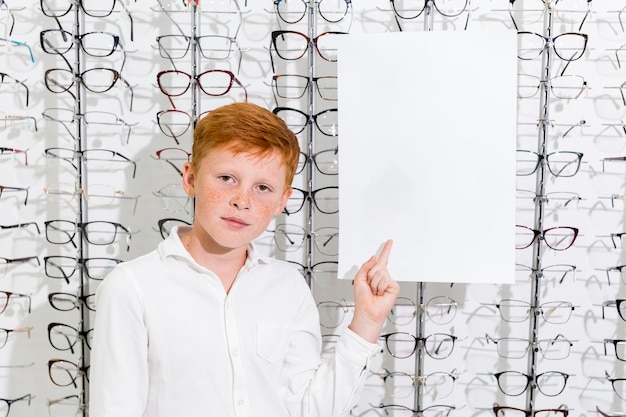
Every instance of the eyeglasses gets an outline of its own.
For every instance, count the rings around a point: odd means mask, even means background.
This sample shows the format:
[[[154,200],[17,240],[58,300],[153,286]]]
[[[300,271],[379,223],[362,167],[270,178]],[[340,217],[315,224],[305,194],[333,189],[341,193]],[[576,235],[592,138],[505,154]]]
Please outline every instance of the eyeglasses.
[[[247,90],[243,85],[231,71],[218,69],[211,69],[194,76],[185,72],[177,70],[168,70],[162,71],[157,74],[157,82],[160,89],[169,98],[172,105],[175,109],[175,106],[171,98],[183,95],[195,81],[194,85],[200,88],[201,91],[210,96],[222,96],[228,93],[235,84],[244,91],[244,101],[247,101]]]
[[[445,405],[433,405],[420,410],[415,410],[403,405],[390,404],[386,405],[381,404],[377,406],[371,406],[376,409],[380,409],[386,416],[403,417],[447,417],[451,416],[456,407]]]
[[[444,296],[435,296],[425,304],[418,306],[424,310],[429,319],[435,323],[440,324],[446,324],[451,322],[454,318],[456,314],[458,303],[450,297]],[[413,321],[417,314],[417,306],[412,299],[405,297],[398,297],[387,317],[391,323],[401,326],[408,324]]]
[[[620,156],[616,157],[606,157],[601,160],[602,162],[602,172],[605,172],[605,162],[622,162],[626,161],[626,156]]]
[[[119,259],[98,257],[88,258],[77,258],[66,256],[45,256],[44,261],[45,273],[48,277],[58,279],[64,279],[69,284],[69,279],[73,276],[77,269],[82,268],[89,279],[100,280],[105,278],[118,263],[123,262]]]
[[[74,347],[79,340],[84,340],[88,348],[91,349],[91,344],[93,336],[93,329],[85,330],[81,330],[65,324],[53,322],[48,324],[48,338],[51,345],[56,349],[62,351],[70,350],[74,354]]]
[[[46,238],[50,243],[57,244],[63,244],[72,243],[73,247],[77,248],[74,238],[80,230],[82,236],[88,243],[96,245],[111,245],[116,239],[118,233],[127,235],[127,243],[132,236],[130,230],[124,226],[118,223],[106,221],[75,222],[64,220],[52,220],[44,222]],[[129,250],[129,244],[126,249]]]
[[[16,91],[18,86],[20,86],[24,88],[26,92],[26,99],[25,104],[27,108],[29,104],[29,89],[25,83],[16,79],[9,75],[3,72],[0,72],[0,92],[12,91]]]
[[[620,339],[604,339],[603,344],[604,342],[604,354],[607,355],[607,345],[613,345],[616,358],[621,361],[626,361],[626,340]]]
[[[288,200],[283,213],[289,215],[299,212],[303,208],[306,201],[312,201],[319,212],[326,214],[333,214],[339,212],[338,201],[338,186],[330,186],[310,191],[306,191],[292,186],[292,192],[291,196]]]
[[[45,119],[48,120],[60,123],[75,141],[77,138],[73,132],[69,129],[68,124],[72,124],[77,120],[83,120],[88,127],[91,125],[116,126],[121,126],[127,130],[126,139],[126,143],[129,143],[131,132],[131,128],[137,123],[130,124],[114,113],[102,111],[89,111],[82,114],[76,114],[73,110],[60,108],[46,108],[42,114]]]
[[[312,83],[315,86],[320,97],[325,100],[334,101],[338,101],[337,76],[310,77],[293,74],[281,74],[272,76],[272,85],[275,96],[287,99],[299,99],[303,97]]]
[[[527,339],[508,337],[495,339],[486,334],[486,340],[495,344],[499,356],[503,358],[512,359],[520,359],[526,356],[530,348],[540,352],[545,360],[559,360],[567,358],[570,354],[573,343],[561,334],[552,339],[543,339],[532,342]]]
[[[321,326],[328,329],[334,329],[340,326],[344,321],[345,317],[350,310],[343,299],[342,302],[332,301],[322,301],[317,304],[317,308],[319,313]]]
[[[531,306],[530,303],[521,300],[509,299],[504,299],[495,305],[498,309],[503,320],[507,322],[516,323],[526,321],[530,316],[531,311],[537,312],[547,323],[556,324],[562,324],[566,322],[570,319],[572,312],[575,308],[570,302],[564,301],[552,301],[543,303],[539,306]]]
[[[542,231],[520,225],[516,225],[516,249],[524,249],[530,247],[537,238],[544,242],[548,248],[557,251],[561,251],[566,250],[572,246],[578,235],[580,229],[567,226],[560,226],[547,228]]]
[[[333,149],[329,149],[320,151],[310,156],[302,152],[300,153],[300,157],[296,174],[300,174],[308,164],[313,164],[319,173],[326,175],[338,175],[338,146]]]
[[[529,385],[534,382],[538,390],[543,394],[551,397],[556,396],[563,392],[567,381],[570,375],[559,371],[550,371],[539,374],[533,377],[529,375],[516,371],[506,371],[493,374],[497,381],[499,389],[506,395],[513,396],[518,396],[525,392]]]
[[[560,191],[546,193],[542,196],[538,195],[533,191],[521,189],[516,189],[516,198],[521,199],[525,199],[532,204],[526,204],[526,201],[521,203],[525,206],[533,207],[537,204],[540,203],[549,208],[555,211],[559,209],[573,208],[578,209],[578,203],[584,199],[576,192]]]
[[[28,50],[30,61],[34,64],[35,60],[32,49],[26,42],[17,41],[17,40],[0,37],[0,48],[4,48],[3,53],[8,55],[13,53],[15,46],[19,46],[24,47]]]
[[[276,72],[272,52],[272,47],[278,56],[284,60],[297,60],[303,57],[308,51],[310,46],[314,48],[322,59],[329,62],[337,62],[337,54],[336,41],[339,36],[346,35],[346,32],[333,31],[323,32],[312,39],[303,33],[295,31],[283,30],[279,30],[271,32],[270,58],[273,72]]]
[[[155,152],[156,155],[156,159],[174,168],[177,173],[182,176],[182,163],[180,167],[174,163],[179,163],[191,162],[191,153],[183,149],[179,148],[163,148]]]
[[[11,299],[15,299],[22,298],[26,299],[28,303],[28,313],[32,312],[31,311],[31,296],[26,294],[19,293],[6,291],[0,291],[0,314],[4,313]]]
[[[326,261],[318,262],[310,266],[306,266],[294,261],[287,261],[297,265],[304,278],[310,277],[318,284],[322,286],[330,286],[338,277],[338,261]]]
[[[205,115],[211,111],[202,112],[199,116],[192,116],[188,113],[184,111],[176,109],[169,109],[157,112],[156,116],[157,118],[157,122],[162,132],[167,136],[173,138],[177,145],[179,142],[178,137],[179,137],[186,133],[190,126]]]
[[[136,195],[130,195],[123,191],[105,184],[90,184],[88,190],[73,184],[58,184],[44,187],[44,192],[48,195],[66,203],[71,203],[77,195],[82,195],[87,203],[96,206],[106,206],[111,205],[115,202],[121,200],[134,200],[133,214],[135,213],[138,200],[140,196]]]
[[[76,150],[68,148],[53,147],[44,150],[44,157],[61,159],[67,162],[77,169],[79,168],[74,162],[75,159],[79,159],[85,162],[89,169],[107,171],[111,170],[115,163],[128,163],[132,165],[133,169],[132,178],[135,178],[137,165],[136,162],[115,151],[106,149],[96,149]]]
[[[0,328],[0,348],[2,348],[7,344],[8,338],[11,333],[26,333],[30,340],[32,327],[18,327],[20,328],[10,329]],[[0,415],[2,415],[2,408],[0,403]]]
[[[578,99],[587,86],[587,83],[582,76],[576,75],[563,75],[552,77],[549,81],[545,81],[533,75],[525,74],[518,74],[518,98],[529,98],[535,96],[539,90],[543,82],[550,90],[554,97],[562,99]]]
[[[160,161],[160,165],[169,173],[173,173],[171,169],[167,168],[168,166],[174,169],[175,173],[181,176],[183,175],[183,164],[191,161],[191,153],[184,150],[180,148],[164,148],[156,151],[156,159]]]
[[[556,2],[541,0],[543,7],[529,8],[527,1],[517,0],[509,0],[509,13],[516,29],[519,29],[520,26],[532,24],[539,22],[550,7],[555,12],[552,14],[565,24],[578,24],[578,31],[582,28],[583,24],[590,13],[591,5],[591,0],[560,0]],[[538,0],[535,3],[540,4]]]
[[[52,17],[58,22],[58,18],[67,15],[72,9],[75,4],[88,16],[98,18],[108,17],[113,13],[116,4],[116,0],[65,0],[40,0],[41,10],[45,16]],[[130,22],[130,36],[131,42],[134,38],[134,29],[133,18],[123,0],[118,2],[124,10],[128,17]]]
[[[78,416],[82,412],[88,409],[88,405],[83,403],[78,395],[72,395],[47,401],[49,413],[51,417],[68,417],[68,415],[74,416]]]
[[[307,231],[300,226],[292,224],[279,224],[273,232],[275,243],[278,249],[285,252],[292,252],[301,248],[305,240],[312,238],[313,241],[320,253],[331,256],[337,255],[339,250],[339,230],[335,227],[325,227],[319,228],[314,231]]]
[[[163,209],[172,213],[177,213],[184,212],[190,215],[190,207],[192,199],[185,191],[180,183],[173,183],[164,186],[160,189],[152,193],[161,199]]]
[[[62,0],[41,0],[40,3],[42,11],[47,17],[61,17],[67,15],[72,9],[72,7],[76,2],[78,5],[85,14],[91,17],[106,17],[112,14],[115,8],[116,0],[80,0],[76,1]],[[120,5],[125,6],[121,0]]]
[[[158,219],[158,229],[163,239],[165,239],[169,236],[171,232],[173,227],[178,226],[191,226],[191,223],[181,219],[171,218]]]
[[[94,57],[106,57],[110,56],[119,48],[123,51],[119,36],[108,32],[98,31],[90,32],[75,36],[70,32],[60,29],[49,29],[40,32],[40,43],[44,52],[51,54],[64,54],[70,51],[75,41],[79,45],[85,54]]]
[[[604,197],[598,197],[601,199],[610,199],[611,201],[611,208],[615,208],[615,201],[618,200],[624,201],[626,198],[626,196],[622,194],[611,194],[610,196]]]
[[[526,176],[534,174],[541,163],[545,162],[550,173],[556,177],[571,177],[577,174],[579,170],[583,154],[579,152],[569,151],[559,151],[550,153],[546,155],[539,154],[533,151],[527,150],[516,150],[516,176]]]
[[[27,205],[28,197],[29,193],[28,188],[17,187],[7,186],[0,185],[0,197],[5,196],[10,193],[20,192],[24,192],[25,194],[24,201],[24,205]]]
[[[559,284],[563,282],[570,272],[572,276],[572,281],[576,280],[575,279],[576,265],[559,264],[551,265],[544,267],[539,270],[535,269],[531,267],[519,264],[516,264],[516,270],[530,271],[531,276],[533,274],[538,278],[545,280],[553,280],[559,283]]]
[[[38,131],[36,120],[34,117],[25,115],[17,115],[7,114],[4,112],[0,111],[0,131],[6,130],[9,125],[17,122],[24,121],[28,122],[28,127],[32,128],[36,131]]]
[[[44,82],[48,90],[53,93],[61,93],[68,92],[75,100],[76,98],[70,90],[75,83],[78,82],[89,91],[95,93],[103,93],[107,92],[121,80],[130,91],[130,102],[129,109],[132,111],[134,92],[128,81],[124,79],[119,71],[111,68],[94,68],[86,70],[79,74],[75,74],[70,70],[58,68],[53,68],[45,71],[44,76]]]
[[[611,272],[617,272],[621,278],[622,282],[626,283],[626,265],[617,265],[619,266],[615,266],[607,268],[606,273],[607,271],[607,279],[610,286],[611,280]],[[615,234],[617,238],[618,237],[621,238],[626,236],[626,233],[618,233],[620,234]],[[613,233],[611,236],[612,240],[613,239],[614,235]],[[615,246],[615,242],[613,240],[614,244]]]
[[[1,147],[0,148],[0,157],[2,156],[9,155],[14,159],[17,154],[22,154],[24,157],[24,165],[28,165],[28,157],[27,150],[22,150],[13,148]]]
[[[274,4],[278,16],[284,23],[293,24],[300,22],[304,17],[308,9],[308,3],[304,0],[274,0]],[[338,23],[344,19],[348,12],[352,10],[352,5],[351,0],[328,1],[324,0],[320,0],[316,2],[319,15],[326,21],[330,23]]]
[[[28,257],[25,257],[9,259],[9,258],[0,257],[0,278],[6,274],[9,264],[18,263],[26,263],[35,260],[37,265],[41,265],[38,256],[32,256]]]
[[[505,406],[500,406],[496,404],[493,408],[493,411],[496,417],[563,417],[567,417],[569,414],[569,410],[565,405],[561,405],[559,408],[547,409],[541,409],[530,411],[525,410],[517,408]]]
[[[424,387],[425,392],[433,398],[438,399],[444,398],[448,396],[453,392],[456,381],[460,375],[447,372],[434,372],[427,375],[412,375],[405,372],[389,372],[386,368],[384,374],[377,374],[383,381],[392,398],[408,398],[414,393],[418,385]]]
[[[82,296],[74,294],[62,292],[54,292],[48,294],[48,300],[50,305],[55,309],[59,311],[71,311],[75,309],[79,309],[82,303],[88,310],[96,311],[95,301],[95,294],[84,295]]]
[[[607,380],[611,383],[613,390],[618,397],[623,400],[626,400],[626,378],[611,378],[609,374],[605,370],[605,375]]]
[[[605,316],[605,307],[608,307],[615,306],[617,310],[619,316],[622,320],[626,321],[626,299],[614,299],[616,300],[612,300],[604,301],[602,304],[602,317],[604,320]]]
[[[311,115],[297,109],[286,107],[276,107],[272,112],[282,118],[295,135],[302,132],[308,124],[312,121],[321,133],[327,136],[338,136],[338,109],[327,109]]]
[[[15,399],[8,399],[0,398],[0,417],[8,417],[10,410],[12,404],[19,401],[27,401],[29,406],[32,399],[36,397],[30,394],[27,394],[23,396]]]
[[[232,51],[236,49],[239,55],[239,62],[237,68],[239,69],[242,57],[241,50],[235,38],[218,35],[208,35],[193,37],[182,35],[176,35],[172,34],[159,36],[156,39],[161,57],[171,60],[184,58],[187,54],[192,43],[197,46],[201,54],[205,59],[219,61],[224,61],[229,59]]]
[[[390,0],[392,8],[396,16],[402,19],[415,19],[421,15],[429,4],[430,0]],[[467,7],[468,0],[434,0],[432,3],[437,11],[442,15],[446,17],[456,17],[463,13]]]
[[[439,360],[444,359],[450,356],[453,350],[455,342],[459,337],[443,333],[434,333],[425,337],[417,337],[405,332],[394,332],[386,334],[380,336],[380,338],[385,340],[385,345],[390,354],[395,358],[402,359],[411,357],[421,343],[426,352],[431,358]]]
[[[588,35],[576,32],[569,32],[563,33],[554,37],[547,37],[537,33],[526,31],[519,31],[517,36],[518,46],[518,58],[524,60],[531,60],[540,56],[547,48],[552,47],[556,55],[561,59],[568,62],[580,59],[583,55],[586,49],[588,39]]]
[[[89,381],[89,372],[90,366],[79,366],[73,362],[61,359],[52,359],[48,361],[48,370],[50,379],[55,385],[64,387],[72,385],[76,388],[78,387],[76,381],[82,374]]]

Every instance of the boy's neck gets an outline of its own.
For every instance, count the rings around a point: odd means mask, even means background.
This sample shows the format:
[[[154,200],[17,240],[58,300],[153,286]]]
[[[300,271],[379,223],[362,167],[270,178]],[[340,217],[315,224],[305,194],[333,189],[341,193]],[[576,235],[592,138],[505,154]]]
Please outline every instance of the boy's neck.
[[[247,248],[238,248],[227,250],[217,251],[202,244],[192,232],[179,235],[183,245],[197,263],[210,270],[216,274],[222,283],[227,294],[228,293],[247,258]]]

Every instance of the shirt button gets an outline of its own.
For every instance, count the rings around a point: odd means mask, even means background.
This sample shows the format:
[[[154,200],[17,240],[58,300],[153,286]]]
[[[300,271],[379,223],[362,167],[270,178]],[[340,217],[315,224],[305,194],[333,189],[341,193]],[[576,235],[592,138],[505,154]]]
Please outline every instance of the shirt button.
[[[236,349],[232,351],[232,356],[234,357],[238,356],[238,349],[237,351]]]
[[[244,405],[244,401],[243,399],[239,399],[237,403],[239,406],[243,406]]]

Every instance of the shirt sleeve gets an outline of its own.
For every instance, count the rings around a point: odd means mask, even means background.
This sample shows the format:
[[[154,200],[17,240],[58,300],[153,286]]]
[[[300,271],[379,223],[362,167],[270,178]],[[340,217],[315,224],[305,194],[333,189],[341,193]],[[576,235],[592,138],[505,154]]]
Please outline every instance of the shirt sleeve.
[[[90,402],[90,417],[140,417],[144,414],[148,390],[148,367],[147,352],[148,342],[141,298],[132,278],[126,275],[122,269],[116,268],[101,282],[96,292],[96,309],[91,357],[89,394]]]
[[[299,316],[296,321],[298,327],[292,336],[292,340],[285,362],[283,376],[287,386],[285,398],[291,416],[304,417],[337,417],[346,415],[358,402],[367,375],[369,362],[381,350],[378,344],[368,342],[346,327],[341,334],[335,346],[333,354],[325,361],[321,361],[321,337],[318,310],[308,288],[308,296],[304,296],[304,301]]]

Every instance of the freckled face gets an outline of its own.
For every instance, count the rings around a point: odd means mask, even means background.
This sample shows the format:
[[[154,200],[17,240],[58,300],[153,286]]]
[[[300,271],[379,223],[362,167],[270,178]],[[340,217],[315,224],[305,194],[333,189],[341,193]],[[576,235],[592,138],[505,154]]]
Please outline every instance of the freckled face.
[[[256,238],[264,232],[272,218],[281,213],[291,193],[291,189],[286,186],[286,169],[280,156],[275,154],[268,158],[260,158],[244,153],[236,154],[227,149],[217,149],[211,151],[200,164],[199,170],[195,173],[190,163],[185,164],[183,175],[183,186],[187,194],[196,198],[195,217],[192,233],[196,234],[207,250],[219,253],[233,249],[245,249],[250,241]]]

